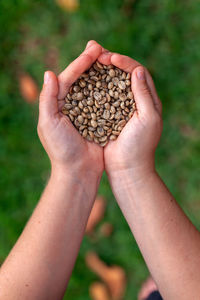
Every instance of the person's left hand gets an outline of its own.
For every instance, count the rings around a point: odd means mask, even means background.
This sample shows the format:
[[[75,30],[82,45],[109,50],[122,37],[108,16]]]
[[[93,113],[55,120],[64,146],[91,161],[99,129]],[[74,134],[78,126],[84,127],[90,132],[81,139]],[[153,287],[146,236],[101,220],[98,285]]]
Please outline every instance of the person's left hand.
[[[124,178],[130,178],[135,181],[148,176],[155,171],[155,151],[161,136],[162,128],[162,105],[157,93],[153,80],[148,70],[135,60],[127,56],[122,55],[115,53],[105,52],[100,55],[98,59],[102,64],[109,65],[113,65],[131,74],[131,86],[135,101],[136,107],[136,111],[124,127],[117,140],[109,142],[104,149],[104,159],[105,169],[109,178],[111,185],[119,186]]]
[[[68,117],[62,114],[61,110],[64,103],[64,99],[72,83],[87,69],[94,63],[102,51],[101,46],[91,40],[88,44],[84,52],[63,71],[57,78],[53,72],[48,71],[45,73],[43,89],[40,96],[39,111],[38,134],[43,145],[51,161],[52,169],[57,171],[64,170],[63,174],[67,172],[78,174],[85,174],[91,173],[99,178],[104,170],[103,155],[103,149],[94,143],[90,143],[82,137],[74,127]]]

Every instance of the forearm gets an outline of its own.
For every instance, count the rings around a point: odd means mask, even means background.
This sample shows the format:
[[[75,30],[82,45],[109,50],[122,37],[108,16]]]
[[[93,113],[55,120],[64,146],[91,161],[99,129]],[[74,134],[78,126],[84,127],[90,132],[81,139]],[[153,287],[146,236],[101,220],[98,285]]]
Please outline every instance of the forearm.
[[[50,180],[32,216],[22,234],[1,269],[0,276],[0,299],[58,299],[62,299],[65,290],[76,259],[87,221],[97,190],[100,178],[89,173],[80,175],[79,173],[75,174],[68,172],[52,172]]]
[[[140,248],[146,262],[165,300],[185,299],[198,299],[200,292],[199,284],[200,278],[200,237],[199,233],[183,212],[174,199],[158,175],[154,172],[134,179],[135,176],[130,169],[128,172],[110,178],[111,184],[116,198],[126,218]]]

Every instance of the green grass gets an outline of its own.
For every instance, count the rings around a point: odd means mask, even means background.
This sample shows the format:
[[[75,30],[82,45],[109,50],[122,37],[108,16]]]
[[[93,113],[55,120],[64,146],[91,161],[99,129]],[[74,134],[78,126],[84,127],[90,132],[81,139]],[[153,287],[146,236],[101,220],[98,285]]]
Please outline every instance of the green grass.
[[[88,39],[95,39],[110,50],[131,56],[146,65],[153,75],[158,91],[163,103],[164,130],[157,152],[157,167],[161,176],[180,204],[196,226],[200,228],[199,170],[200,162],[200,140],[199,136],[200,124],[200,93],[199,89],[200,75],[200,5],[197,1],[147,0],[100,0],[82,0],[79,10],[71,15],[61,10],[53,1],[14,0],[2,0],[0,4],[0,38],[1,42],[0,59],[0,186],[1,193],[0,206],[0,262],[4,260],[23,228],[39,198],[49,174],[49,161],[38,139],[36,131],[38,105],[26,104],[20,96],[18,88],[18,73],[27,71],[41,87],[44,69],[51,69],[58,73],[82,51]],[[94,240],[84,239],[65,299],[72,300],[82,300],[89,299],[88,286],[98,278],[85,267],[84,256],[86,251],[94,249],[107,264],[119,264],[126,270],[128,280],[126,300],[135,300],[140,285],[148,273],[141,255],[126,223],[113,197],[106,177],[104,175],[99,191],[109,200],[104,221],[110,221],[114,227],[114,234],[108,239],[98,237]]]

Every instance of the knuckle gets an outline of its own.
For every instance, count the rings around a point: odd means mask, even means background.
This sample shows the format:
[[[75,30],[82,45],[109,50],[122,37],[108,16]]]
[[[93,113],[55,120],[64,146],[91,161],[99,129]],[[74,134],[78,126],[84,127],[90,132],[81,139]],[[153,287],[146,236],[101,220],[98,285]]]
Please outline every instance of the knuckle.
[[[152,117],[152,124],[155,126],[160,127],[162,124],[162,119],[158,113],[154,113]]]
[[[37,127],[40,132],[44,131],[44,129],[48,126],[48,122],[44,120],[40,120],[38,123],[38,126]]]
[[[41,92],[40,95],[40,101],[42,102],[43,101],[45,97],[43,92]]]
[[[162,103],[163,102],[159,101],[159,107],[160,113],[162,116],[163,107]]]
[[[47,122],[45,120],[39,119],[37,127],[37,131],[41,133],[47,125]]]
[[[45,94],[43,90],[42,90],[40,94],[40,101],[43,101],[45,98]]]
[[[159,97],[156,97],[155,101],[155,105],[160,115],[162,115],[163,106],[161,101]]]
[[[146,84],[143,84],[141,87],[141,91],[143,95],[147,96],[151,95],[150,94],[149,90]]]
[[[40,121],[39,123],[38,121],[37,128],[37,132],[40,137],[40,135],[42,130],[41,125]]]
[[[88,53],[83,53],[79,56],[82,58],[87,59],[89,63],[92,63],[93,61],[93,57]]]

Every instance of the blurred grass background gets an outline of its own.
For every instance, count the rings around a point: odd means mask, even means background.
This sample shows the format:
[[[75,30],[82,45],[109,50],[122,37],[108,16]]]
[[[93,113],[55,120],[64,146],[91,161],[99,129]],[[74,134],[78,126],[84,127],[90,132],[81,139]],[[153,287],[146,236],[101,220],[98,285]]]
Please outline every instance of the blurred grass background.
[[[2,263],[18,237],[36,204],[44,187],[49,174],[49,164],[48,159],[37,137],[36,129],[38,108],[36,104],[25,103],[19,92],[19,75],[25,72],[31,75],[41,88],[44,70],[50,69],[58,73],[82,51],[89,39],[94,39],[110,50],[131,56],[148,67],[153,75],[163,106],[164,131],[157,152],[157,168],[163,179],[187,214],[199,229],[200,223],[200,140],[199,136],[200,122],[200,2],[192,0],[162,0],[81,0],[78,10],[72,13],[66,12],[53,1],[47,0],[1,0],[0,5],[0,141],[0,262]],[[148,274],[144,261],[114,199],[106,177],[104,175],[99,192],[109,200],[104,220],[113,224],[114,232],[110,238],[85,238],[65,298],[69,300],[82,300],[89,299],[88,289],[90,284],[98,278],[85,267],[84,256],[87,250],[94,249],[106,263],[122,266],[126,272],[128,281],[125,299],[134,300],[141,284]]]

